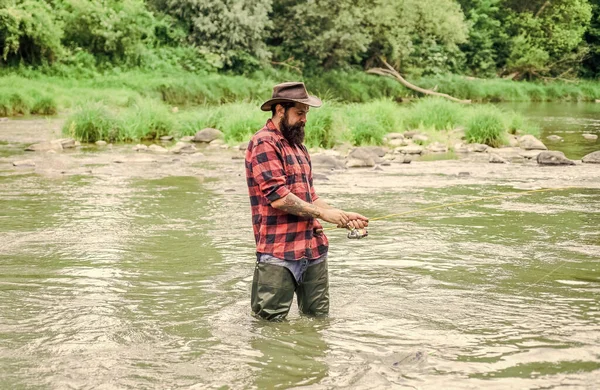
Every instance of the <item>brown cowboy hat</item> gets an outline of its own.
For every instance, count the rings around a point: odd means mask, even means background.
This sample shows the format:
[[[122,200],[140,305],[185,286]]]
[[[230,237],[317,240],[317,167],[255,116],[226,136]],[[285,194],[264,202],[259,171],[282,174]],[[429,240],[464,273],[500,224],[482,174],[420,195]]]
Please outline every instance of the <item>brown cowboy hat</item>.
[[[263,103],[261,107],[261,111],[270,111],[274,104],[286,102],[298,102],[313,107],[319,107],[322,105],[322,101],[317,97],[309,95],[303,82],[286,82],[274,86],[273,91],[272,98]]]

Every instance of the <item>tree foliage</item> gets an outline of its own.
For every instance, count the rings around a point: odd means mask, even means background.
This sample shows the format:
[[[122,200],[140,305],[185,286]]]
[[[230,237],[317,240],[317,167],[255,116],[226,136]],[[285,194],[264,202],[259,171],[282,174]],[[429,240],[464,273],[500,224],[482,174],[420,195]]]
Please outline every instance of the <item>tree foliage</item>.
[[[318,74],[322,69],[366,68],[377,66],[380,55],[403,72],[413,75],[464,73],[485,77],[510,74],[520,78],[594,76],[600,73],[600,2],[588,0],[228,0],[0,0],[0,65],[24,65],[65,64],[82,68],[128,66],[157,69],[174,67],[191,71],[231,70],[241,73],[270,67],[272,63],[302,70],[306,74]]]

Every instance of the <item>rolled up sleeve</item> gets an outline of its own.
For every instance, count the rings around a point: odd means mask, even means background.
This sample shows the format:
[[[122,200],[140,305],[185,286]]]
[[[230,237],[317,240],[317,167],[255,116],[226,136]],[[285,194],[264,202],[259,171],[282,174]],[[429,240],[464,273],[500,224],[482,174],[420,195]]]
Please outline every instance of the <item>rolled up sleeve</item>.
[[[286,178],[281,155],[274,141],[270,139],[264,139],[258,141],[252,150],[251,160],[253,177],[261,192],[267,199],[270,203],[288,195],[290,191],[286,186]]]

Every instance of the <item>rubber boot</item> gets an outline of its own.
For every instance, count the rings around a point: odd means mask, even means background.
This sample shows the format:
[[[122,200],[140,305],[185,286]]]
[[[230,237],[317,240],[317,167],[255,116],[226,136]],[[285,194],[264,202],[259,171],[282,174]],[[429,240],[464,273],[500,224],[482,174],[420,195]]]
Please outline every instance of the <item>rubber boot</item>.
[[[310,266],[305,271],[302,281],[299,285],[296,292],[297,294],[298,306],[301,313],[313,316],[324,316],[328,314],[329,310],[329,294],[328,271],[328,262],[326,260],[318,264]]]
[[[265,263],[257,263],[255,267],[251,296],[251,307],[253,312],[258,316],[267,320],[274,321],[281,321],[286,317],[291,307],[296,286],[294,278],[291,272],[286,268],[282,266]]]

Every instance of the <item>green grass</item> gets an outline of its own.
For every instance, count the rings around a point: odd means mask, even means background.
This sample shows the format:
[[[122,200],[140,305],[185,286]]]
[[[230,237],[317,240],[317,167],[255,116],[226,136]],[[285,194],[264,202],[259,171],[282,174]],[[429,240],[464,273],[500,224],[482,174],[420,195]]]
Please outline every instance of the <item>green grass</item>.
[[[250,103],[256,105],[270,97],[273,85],[283,81],[304,80],[310,93],[318,96],[328,103],[372,103],[378,106],[382,100],[391,104],[404,97],[424,97],[415,91],[409,90],[392,78],[368,74],[360,70],[342,71],[331,71],[306,76],[271,69],[251,74],[246,77],[226,74],[196,74],[192,73],[130,70],[121,72],[114,70],[105,74],[87,78],[80,75],[72,78],[47,75],[30,69],[25,75],[5,70],[0,77],[0,115],[7,116],[34,114],[51,115],[72,109],[84,102],[98,102],[111,108],[129,108],[141,100],[155,100],[183,110],[198,107],[235,103]],[[433,77],[409,80],[418,85],[449,94],[456,97],[481,102],[520,101],[593,101],[600,98],[600,82],[581,80],[573,83],[559,82],[517,82],[500,79],[474,79],[453,75]],[[411,116],[404,118],[406,125],[415,128],[448,128],[454,126],[462,115],[460,106],[444,100],[419,99]],[[316,144],[328,143],[331,136],[324,133],[313,139]],[[363,138],[356,129],[356,140]],[[323,118],[325,122],[336,120]],[[366,119],[358,118],[363,124]],[[240,136],[245,132],[238,129]]]
[[[452,102],[446,99],[438,98],[429,98],[427,99],[421,99],[412,105],[411,109],[406,121],[407,128],[418,128],[442,130],[448,130],[457,126],[461,121],[465,113],[465,104]]]
[[[56,101],[53,97],[47,96],[41,96],[36,100],[31,109],[31,113],[33,114],[50,116],[58,114],[58,106]]]
[[[310,147],[330,148],[339,143],[348,142],[354,145],[382,145],[386,133],[413,130],[418,122],[421,131],[430,135],[430,139],[443,141],[449,131],[458,126],[465,126],[468,141],[497,146],[505,142],[507,134],[516,132],[538,134],[540,129],[530,125],[519,113],[504,111],[492,105],[462,105],[437,99],[425,99],[412,105],[398,104],[387,99],[363,104],[356,103],[348,104],[331,103],[310,111],[306,128],[305,144]],[[112,108],[101,102],[89,102],[77,108],[68,118],[63,129],[64,134],[85,142],[93,142],[101,139],[107,141],[136,142],[156,139],[164,135],[182,136],[191,135],[204,128],[211,127],[223,131],[226,142],[233,144],[246,141],[265,124],[271,113],[259,111],[259,105],[255,103],[231,103],[218,106],[204,105],[177,112],[158,100],[138,99],[125,108]]]
[[[106,106],[101,103],[89,103],[82,106],[69,117],[65,123],[62,130],[65,135],[74,138],[83,142],[94,142],[99,140],[110,141],[108,142],[125,140],[119,121],[114,114]]]
[[[493,147],[498,147],[508,142],[506,136],[507,132],[506,117],[504,112],[494,106],[483,106],[476,110],[473,110],[466,123],[466,129],[465,134],[467,142],[472,143],[477,143],[486,144]]]
[[[159,139],[160,137],[172,134],[175,128],[175,120],[166,106],[155,101],[142,101],[135,104],[129,109],[124,112],[120,127],[120,140],[136,141],[137,140],[150,140]]]

